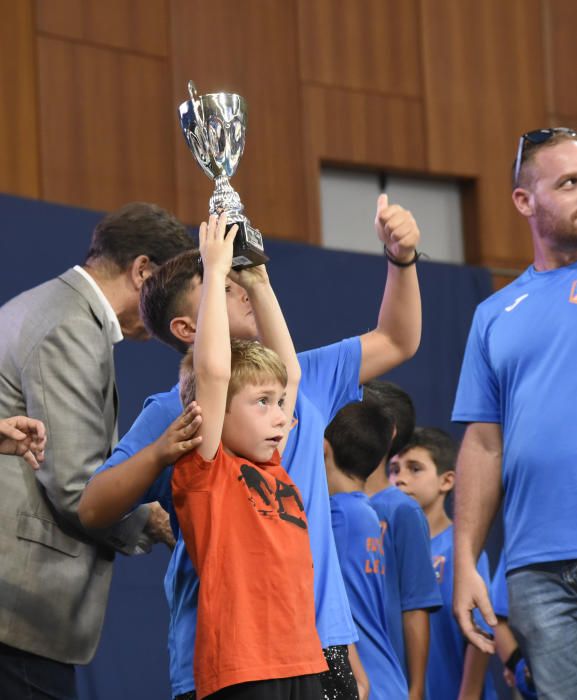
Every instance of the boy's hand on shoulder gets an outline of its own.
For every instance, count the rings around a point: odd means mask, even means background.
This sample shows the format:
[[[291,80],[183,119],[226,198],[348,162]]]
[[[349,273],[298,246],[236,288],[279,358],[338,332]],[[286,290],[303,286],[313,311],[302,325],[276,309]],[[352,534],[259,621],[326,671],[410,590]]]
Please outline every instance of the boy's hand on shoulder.
[[[198,447],[203,439],[197,435],[202,420],[200,407],[193,401],[183,412],[165,431],[154,443],[158,462],[163,468],[172,465],[180,458]]]
[[[413,258],[420,239],[420,233],[417,224],[410,211],[398,205],[390,205],[386,194],[381,194],[378,199],[375,223],[375,228],[379,238],[393,257],[400,262],[410,262]]]
[[[251,290],[260,285],[269,285],[270,283],[267,271],[265,265],[264,264],[253,267],[241,269],[242,270],[231,270],[229,274],[230,279],[242,287],[250,294]]]
[[[219,216],[215,215],[210,216],[208,223],[202,222],[199,231],[199,246],[205,274],[209,272],[220,274],[224,277],[228,275],[232,264],[233,245],[238,229],[237,225],[233,226],[226,236],[227,215],[224,213]]]

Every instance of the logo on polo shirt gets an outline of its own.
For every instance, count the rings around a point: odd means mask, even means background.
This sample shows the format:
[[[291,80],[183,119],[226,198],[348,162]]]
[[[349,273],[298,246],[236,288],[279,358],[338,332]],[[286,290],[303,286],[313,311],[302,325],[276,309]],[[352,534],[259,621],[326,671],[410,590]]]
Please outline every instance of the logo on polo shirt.
[[[577,280],[572,283],[572,285],[569,297],[569,301],[570,303],[577,304]]]
[[[521,302],[529,296],[527,293],[516,298],[514,302],[510,305],[504,308],[506,312],[510,312],[516,308]]]
[[[444,574],[444,570],[446,559],[446,557],[442,555],[437,555],[432,558],[433,567],[436,579],[438,584],[441,584],[443,582]]]

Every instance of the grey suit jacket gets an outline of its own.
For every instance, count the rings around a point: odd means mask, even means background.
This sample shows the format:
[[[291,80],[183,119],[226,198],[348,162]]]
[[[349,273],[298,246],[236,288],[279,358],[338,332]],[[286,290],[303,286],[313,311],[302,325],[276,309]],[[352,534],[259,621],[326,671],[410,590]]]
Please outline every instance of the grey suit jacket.
[[[0,418],[23,413],[45,422],[48,438],[45,462],[36,473],[19,457],[0,455],[0,641],[11,646],[66,663],[88,663],[93,656],[99,639],[107,600],[115,551],[133,553],[149,513],[145,505],[114,527],[104,531],[85,531],[79,522],[76,512],[82,489],[97,467],[108,458],[116,436],[115,395],[113,351],[102,304],[88,282],[76,270],[69,270],[59,277],[21,294],[0,308]]]

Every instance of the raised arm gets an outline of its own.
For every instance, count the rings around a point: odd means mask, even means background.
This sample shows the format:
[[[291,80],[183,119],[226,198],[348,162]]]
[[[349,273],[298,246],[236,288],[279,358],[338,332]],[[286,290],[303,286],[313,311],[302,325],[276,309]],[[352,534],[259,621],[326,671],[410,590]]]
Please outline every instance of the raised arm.
[[[231,271],[230,277],[244,288],[249,298],[256,322],[260,340],[263,345],[275,351],[286,366],[287,372],[287,383],[284,409],[290,421],[292,417],[296,400],[301,374],[301,370],[291,336],[282,311],[270,282],[264,264],[238,272]],[[279,453],[282,455],[288,436],[288,430],[285,439],[279,444]]]
[[[203,407],[203,422],[200,429],[202,441],[198,449],[204,460],[213,460],[220,443],[226,407],[226,401],[231,372],[231,356],[230,335],[226,299],[226,279],[231,268],[233,243],[238,229],[234,227],[225,238],[226,214],[210,217],[208,225],[202,222],[199,233],[199,241],[204,270],[203,280],[194,347],[194,366],[197,402]]]
[[[500,505],[502,494],[501,468],[502,442],[500,426],[494,423],[472,423],[467,428],[458,457],[456,474],[454,533],[454,544],[455,562],[453,607],[455,616],[466,638],[481,651],[494,653],[494,643],[473,623],[472,612],[477,607],[486,623],[493,628],[497,623],[486,586],[477,569],[477,563],[491,524]]]
[[[421,332],[421,301],[415,264],[409,264],[415,259],[416,249],[420,236],[418,227],[410,212],[397,205],[389,205],[387,195],[382,194],[378,199],[375,226],[379,238],[387,249],[389,258],[386,283],[376,328],[361,336],[362,356],[360,379],[361,384],[377,377],[413,356],[419,347]]]

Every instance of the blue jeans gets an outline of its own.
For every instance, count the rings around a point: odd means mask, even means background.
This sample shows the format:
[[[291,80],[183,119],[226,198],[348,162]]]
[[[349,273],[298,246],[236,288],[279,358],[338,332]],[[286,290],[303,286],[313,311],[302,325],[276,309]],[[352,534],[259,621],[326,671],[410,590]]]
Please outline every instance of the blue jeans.
[[[528,662],[540,700],[566,700],[577,697],[577,560],[537,564],[514,570],[507,575],[509,602],[509,623]]]
[[[47,659],[0,643],[0,699],[5,700],[77,700],[74,666]]]

